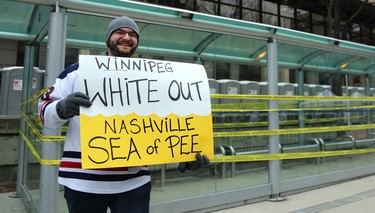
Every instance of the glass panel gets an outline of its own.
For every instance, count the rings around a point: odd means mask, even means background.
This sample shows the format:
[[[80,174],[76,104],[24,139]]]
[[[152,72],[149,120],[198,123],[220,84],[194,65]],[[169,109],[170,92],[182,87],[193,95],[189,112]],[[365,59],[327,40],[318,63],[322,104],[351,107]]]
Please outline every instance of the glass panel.
[[[263,13],[263,23],[266,24],[277,26],[278,26],[278,16],[274,15],[270,15],[270,14]]]
[[[260,17],[259,16],[259,12],[254,11],[250,10],[243,9],[243,20],[255,22],[259,22]]]
[[[259,22],[260,17],[259,16],[259,1],[255,0],[249,0],[245,1],[242,1],[242,19],[245,20],[255,22]]]
[[[370,66],[368,65],[375,65],[375,59],[373,58],[361,58],[357,60],[356,59],[353,63],[349,63],[345,68],[351,70],[364,70]]]
[[[252,65],[240,65],[239,70],[239,80],[255,81],[257,82],[261,81],[261,67]],[[256,94],[258,94],[257,92]]]
[[[38,161],[28,148],[28,159],[27,176],[27,180],[25,184],[26,184],[27,192],[30,196],[32,200],[31,201],[33,206],[37,208],[39,208],[40,196],[39,190],[40,178],[40,165]],[[39,155],[41,155],[41,140],[37,141],[35,137],[36,136],[29,136],[30,141],[34,147],[38,152]]]
[[[280,5],[280,13],[281,13],[280,15],[284,17],[293,18],[294,18],[294,8],[284,5]]]
[[[310,13],[307,11],[299,9],[297,9],[296,17],[297,21],[297,24],[296,29],[302,31],[306,32],[310,32]]]
[[[296,29],[304,32],[308,32],[312,31],[310,29],[310,23],[308,22],[301,21],[297,21],[297,24]]]
[[[25,38],[29,35],[35,36],[41,29],[47,25],[48,18],[51,8],[44,6],[36,6],[32,4],[23,3],[11,1],[2,1],[0,11],[0,28],[2,33],[7,32],[7,37],[11,36],[16,33],[20,36],[19,34],[24,34]]]
[[[370,39],[372,39],[372,35],[374,35],[375,31],[375,29],[373,32],[373,28],[365,26],[363,26],[362,25],[363,43],[368,45],[372,45],[375,43]]]
[[[299,64],[304,64],[304,67],[315,69],[328,70],[338,70],[345,62],[350,62],[353,57],[347,54],[340,53],[334,52],[327,52],[312,48],[299,46],[296,45],[283,43],[284,44],[279,44],[278,49],[279,53],[279,59],[280,63],[288,64],[291,66]],[[361,70],[362,68],[355,67],[355,65],[359,66],[359,63],[353,63],[351,68]],[[363,59],[368,66],[370,59]],[[348,63],[347,67],[351,64]]]
[[[163,50],[164,49],[172,51],[174,50],[183,51],[187,51],[191,53],[198,44],[208,37],[210,33],[195,31],[186,29],[169,27],[165,26],[156,25],[152,25],[148,24],[143,26],[141,33],[140,42],[140,46],[145,46],[150,49],[154,48]],[[174,55],[177,53],[174,51]]]
[[[26,33],[26,31],[28,27],[28,20],[31,20],[32,13],[34,9],[35,6],[32,4],[26,4],[17,2],[9,1],[2,1],[1,5],[0,14],[0,29],[5,30],[8,32]]]
[[[107,26],[111,19],[107,18],[73,13],[67,12],[68,18],[67,39],[73,39],[89,41],[96,42],[105,42],[105,37]],[[103,30],[97,30],[99,29],[105,29]]]
[[[39,209],[39,205],[41,197],[40,196],[40,179],[41,165],[34,154],[29,149],[28,160],[28,168],[26,172],[27,176],[27,186],[28,192],[32,199],[32,204],[35,208]],[[39,118],[38,113],[38,108],[37,103],[38,97],[30,103],[30,111],[27,115],[28,119],[32,122],[29,124],[34,126],[30,129],[30,133],[33,133],[28,137],[33,147],[41,159],[42,157],[42,143],[44,143],[41,138],[37,137],[34,131],[38,131],[41,135],[43,126]],[[43,43],[36,44],[35,49],[37,49],[35,58],[40,59],[35,63],[34,67],[37,67],[38,71],[38,77],[35,76],[33,81],[35,85],[30,85],[35,88],[32,91],[32,96],[39,92],[44,88],[43,82],[45,73],[46,61],[45,59],[47,50],[47,43]]]
[[[270,2],[266,1],[262,1],[262,6],[263,12],[264,12],[276,15],[278,14],[277,9],[277,4]]]
[[[305,47],[298,46],[296,45],[283,43],[278,46],[279,57],[279,61],[283,63],[290,64],[295,64],[304,63],[303,59],[305,58],[307,60],[309,56],[315,52],[316,52],[316,49]]]
[[[221,35],[206,48],[202,54],[202,56],[209,55],[219,55],[223,56],[226,55],[234,58],[237,57],[249,58],[252,54],[265,45],[264,41],[259,42],[261,41],[255,39],[251,39],[226,35]],[[254,55],[253,57],[257,57],[259,55]]]
[[[257,0],[243,0],[242,3],[242,7],[245,8],[257,10],[259,10],[259,1]]]
[[[199,12],[207,14],[218,15],[218,5],[216,1],[210,2],[212,1],[198,0],[197,1],[197,12]]]
[[[215,79],[230,79],[230,64],[221,62],[215,62]]]
[[[296,16],[297,20],[308,22],[310,18],[309,17],[309,11],[304,10],[300,9],[297,9]]]
[[[284,5],[280,5],[280,26],[286,28],[293,29],[295,28],[294,15],[294,8],[292,8],[288,6]]]
[[[308,65],[312,65],[312,66],[316,65],[316,67],[320,67],[319,66],[324,69],[326,67],[327,69],[332,68],[339,68],[341,65],[340,61],[341,62],[351,57],[349,55],[340,53],[332,52],[326,52],[323,54],[321,54],[317,56],[314,60],[306,64]]]
[[[350,35],[351,41],[359,43],[363,43],[360,41],[362,40],[361,35],[361,26],[358,24],[352,24]]]
[[[281,27],[293,29],[295,27],[294,24],[295,24],[294,19],[289,18],[285,18],[281,17],[280,19],[281,21],[280,25]]]
[[[313,24],[312,22],[313,31],[312,33],[320,35],[325,35],[324,28],[325,30],[325,21],[323,16],[315,13],[312,13],[312,18]]]
[[[240,19],[241,15],[240,17],[241,12],[239,7],[237,6],[226,5],[222,4],[221,7],[221,11],[220,9],[221,14],[219,15],[226,17],[238,19]]]
[[[260,67],[246,64],[241,68],[229,60],[238,58],[249,61],[257,57],[260,49],[265,48],[265,41],[226,35],[219,35],[215,37],[215,34],[205,32],[152,24],[138,23],[141,30],[141,35],[138,56],[168,60],[192,62],[197,50],[201,50],[201,60],[207,70],[208,76],[218,79],[240,78],[240,69],[242,78],[260,79]],[[181,174],[176,168],[178,164],[159,165],[151,166],[153,185],[151,203],[155,203],[190,197],[263,184],[268,182],[267,160],[266,162],[232,163],[223,163],[213,164],[207,168],[194,173],[188,172]],[[96,17],[85,15],[72,14],[74,18],[68,17],[71,21],[69,25],[73,25],[75,19],[79,20],[76,26],[68,26],[68,38],[73,39],[80,39],[79,34],[97,33],[87,36],[87,40],[103,43],[104,34],[97,30],[98,26],[104,27],[109,20],[105,18]],[[229,153],[231,146],[235,152],[244,153],[253,150],[259,150],[263,152],[267,149],[268,137],[243,137],[223,138],[219,137],[215,139],[216,155],[223,154],[222,150]],[[232,126],[228,128],[219,127],[218,131],[237,131],[243,129],[242,124],[251,129],[256,125],[248,122],[263,122],[260,128],[264,128],[265,114],[261,116],[256,113],[228,113],[217,113],[213,115],[215,124]],[[94,45],[80,46],[73,44],[68,46],[66,61],[73,61],[80,53],[97,54],[104,50],[103,45]],[[216,91],[235,94],[240,92],[239,87],[235,89],[223,83]],[[76,30],[83,26],[93,27],[97,21],[96,30],[89,29],[82,31]],[[245,72],[249,73],[254,69],[259,71],[255,78]],[[224,60],[216,61],[215,57],[227,56],[231,57]],[[259,94],[260,90],[249,89],[245,90]],[[224,103],[239,103],[239,100],[233,100]],[[204,58],[209,56],[213,61]],[[261,107],[264,103],[257,102]],[[185,185],[189,185],[188,190]]]
[[[262,5],[263,13],[262,21],[265,25],[266,24],[277,26],[279,25],[278,22],[278,15],[277,4],[265,1],[262,1]]]

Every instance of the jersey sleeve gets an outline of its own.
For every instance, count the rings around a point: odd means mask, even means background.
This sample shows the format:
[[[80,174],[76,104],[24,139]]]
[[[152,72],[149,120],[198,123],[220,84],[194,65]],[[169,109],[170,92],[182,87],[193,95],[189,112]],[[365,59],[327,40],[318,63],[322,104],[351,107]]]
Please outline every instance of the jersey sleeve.
[[[56,104],[70,94],[76,91],[76,84],[78,75],[77,74],[78,64],[75,64],[68,67],[59,75],[54,84],[48,90],[48,91],[41,96],[38,102],[39,117],[43,124],[44,128],[58,128],[62,125],[68,121],[60,118],[57,114],[56,108]]]

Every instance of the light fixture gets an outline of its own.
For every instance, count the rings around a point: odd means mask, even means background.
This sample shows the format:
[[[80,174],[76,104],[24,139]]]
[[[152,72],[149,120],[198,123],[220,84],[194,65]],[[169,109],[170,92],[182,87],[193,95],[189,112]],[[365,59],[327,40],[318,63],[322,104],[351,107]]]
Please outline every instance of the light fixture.
[[[261,52],[257,57],[256,60],[259,61],[264,58],[267,54],[267,51],[265,51]]]
[[[340,66],[340,70],[343,69],[348,66],[348,63],[345,63]]]

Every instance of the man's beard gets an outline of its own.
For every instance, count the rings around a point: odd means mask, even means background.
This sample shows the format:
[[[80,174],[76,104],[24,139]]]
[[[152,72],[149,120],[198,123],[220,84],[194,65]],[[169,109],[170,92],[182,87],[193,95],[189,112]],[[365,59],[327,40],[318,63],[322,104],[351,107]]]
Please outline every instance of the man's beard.
[[[117,43],[113,42],[109,42],[110,43],[108,45],[109,49],[114,56],[123,57],[128,57],[132,56],[136,49],[136,47],[133,47],[129,52],[120,50],[117,46]]]

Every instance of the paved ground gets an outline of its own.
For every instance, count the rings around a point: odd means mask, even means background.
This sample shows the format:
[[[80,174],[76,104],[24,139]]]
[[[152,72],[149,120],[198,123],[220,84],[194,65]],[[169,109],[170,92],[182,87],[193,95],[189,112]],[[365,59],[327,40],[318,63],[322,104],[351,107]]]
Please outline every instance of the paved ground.
[[[305,192],[287,196],[284,201],[276,202],[266,201],[239,207],[214,212],[216,213],[246,213],[250,212],[259,213],[271,213],[275,212],[280,213],[351,213],[362,213],[375,212],[375,175],[368,177],[357,179],[342,183],[320,188]],[[15,194],[12,191],[7,193],[0,193],[0,213],[27,213],[22,203],[21,199],[11,197]]]
[[[246,213],[250,212],[259,213],[270,213],[274,212],[281,213],[357,213],[364,213],[375,212],[375,175],[367,177],[329,186],[305,192],[287,196],[284,201],[276,202],[265,201],[240,207],[217,211],[217,213]]]

